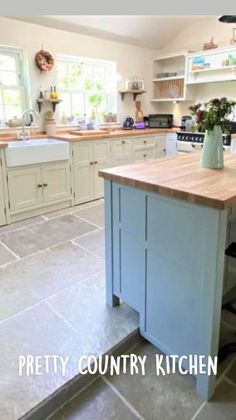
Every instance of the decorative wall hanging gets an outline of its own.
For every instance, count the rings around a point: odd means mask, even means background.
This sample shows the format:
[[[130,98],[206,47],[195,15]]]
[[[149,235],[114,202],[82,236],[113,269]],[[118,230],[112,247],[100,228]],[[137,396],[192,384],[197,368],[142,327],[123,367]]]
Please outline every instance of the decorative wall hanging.
[[[35,62],[37,66],[40,70],[42,72],[49,72],[53,67],[54,63],[54,59],[52,55],[47,51],[45,51],[42,47],[41,50],[37,52],[35,58]]]
[[[213,49],[218,48],[218,46],[216,43],[215,45],[214,38],[212,37],[209,42],[208,42],[204,44],[202,49],[205,50]]]

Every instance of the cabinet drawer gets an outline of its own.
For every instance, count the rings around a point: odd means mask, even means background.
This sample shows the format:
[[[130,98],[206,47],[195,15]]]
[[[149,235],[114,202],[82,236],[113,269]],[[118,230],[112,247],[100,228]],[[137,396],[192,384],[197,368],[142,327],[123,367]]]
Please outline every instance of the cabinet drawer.
[[[150,147],[154,147],[155,145],[155,138],[152,136],[148,136],[146,137],[138,137],[134,139],[134,150],[145,147],[146,148]]]
[[[155,149],[153,146],[152,148],[140,150],[135,150],[134,153],[134,158],[135,162],[141,161],[149,159],[154,159],[155,157]]]

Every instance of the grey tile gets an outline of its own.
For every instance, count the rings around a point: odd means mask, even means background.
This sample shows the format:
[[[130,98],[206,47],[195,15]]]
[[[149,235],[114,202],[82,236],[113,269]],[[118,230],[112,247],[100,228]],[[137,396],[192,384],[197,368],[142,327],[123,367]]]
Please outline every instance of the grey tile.
[[[117,376],[109,376],[108,379],[123,396],[145,419],[152,420],[160,419],[171,420],[190,420],[196,411],[204,401],[196,394],[195,387],[195,381],[193,377],[189,375],[172,374],[164,376],[162,375],[157,376],[155,369],[155,355],[160,353],[158,349],[146,342],[145,342],[132,350],[132,353],[139,355],[147,355],[146,368],[146,373],[143,377],[141,374],[131,375],[128,373]]]
[[[74,242],[80,245],[89,250],[89,251],[103,259],[105,259],[105,247],[104,232],[103,228],[98,230],[90,233],[75,240]]]
[[[230,379],[234,384],[235,382],[235,387],[236,385],[236,356],[234,356],[234,361],[232,365],[228,371],[227,372],[226,377]],[[236,394],[235,396],[235,402],[236,400]]]
[[[0,268],[0,319],[5,318],[67,287],[95,273],[104,268],[104,264],[102,260],[93,256],[70,242],[67,242],[63,244],[16,262],[4,268]]]
[[[36,252],[52,246],[58,243],[66,241],[86,233],[93,231],[96,227],[72,215],[68,214],[39,224],[32,225],[24,229],[12,232],[10,232],[0,235],[0,240],[4,243],[19,256],[22,257]]]
[[[51,219],[62,215],[68,214],[72,214],[81,210],[86,209],[93,206],[97,205],[103,201],[101,200],[96,200],[94,201],[82,204],[77,205],[75,206],[69,207],[55,211],[47,213],[44,214],[44,215],[47,219]]]
[[[225,381],[222,381],[217,388],[214,396],[210,402],[206,403],[199,413],[195,418],[195,420],[235,420],[236,416],[236,389],[234,385],[232,385]]]
[[[105,226],[104,225],[104,204],[102,203],[97,203],[99,204],[83,209],[82,209],[74,213],[75,214],[78,216],[83,218],[89,222],[91,222],[101,227]]]
[[[16,257],[3,246],[4,245],[0,243],[0,266],[1,266],[8,263],[16,260]]]
[[[76,333],[59,317],[54,313],[46,303],[40,303],[40,304],[19,314],[19,315],[0,324],[0,358],[1,362],[0,367],[0,382],[1,396],[0,419],[6,419],[13,420],[18,418],[61,386],[71,378],[77,374],[77,366],[78,358],[84,354],[94,354],[94,348],[80,331]],[[65,376],[62,375],[61,364],[58,365],[58,372],[54,372],[52,363],[50,360],[49,372],[46,372],[45,362],[41,359],[42,366],[41,371],[42,375],[36,375],[34,363],[32,374],[27,376],[26,369],[23,369],[22,376],[19,376],[19,355],[23,356],[32,355],[32,356],[57,355],[64,357],[68,356],[69,360],[66,369]]]
[[[137,418],[122,401],[102,379],[99,378],[90,385],[87,389],[83,391],[67,405],[53,416],[50,420],[100,420],[133,420]]]
[[[13,231],[19,229],[21,229],[34,224],[43,222],[46,220],[41,216],[37,216],[35,217],[29,218],[24,220],[0,227],[0,235],[3,233]]]
[[[105,274],[102,272],[86,280],[71,287],[64,292],[63,291],[56,296],[49,299],[49,301],[63,316],[67,320],[77,329],[84,333],[91,342],[95,343],[101,353],[105,352],[113,347],[138,327],[138,316],[136,312],[124,304],[114,308],[107,307],[105,299]]]

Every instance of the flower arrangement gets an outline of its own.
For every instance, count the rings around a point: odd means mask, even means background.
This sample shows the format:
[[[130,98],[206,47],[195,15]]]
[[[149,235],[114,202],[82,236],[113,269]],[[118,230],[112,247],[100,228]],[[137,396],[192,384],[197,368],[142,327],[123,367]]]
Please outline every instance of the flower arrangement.
[[[224,97],[220,98],[222,99],[215,98],[206,103],[201,104],[201,103],[189,107],[191,114],[195,116],[195,122],[194,131],[212,131],[215,126],[220,126],[223,133],[229,133],[230,125],[229,115],[233,113],[236,102],[231,101]]]

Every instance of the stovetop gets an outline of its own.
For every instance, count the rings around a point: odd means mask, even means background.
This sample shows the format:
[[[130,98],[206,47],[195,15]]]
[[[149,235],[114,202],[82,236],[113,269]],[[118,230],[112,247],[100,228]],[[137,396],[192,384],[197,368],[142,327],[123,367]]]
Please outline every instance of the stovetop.
[[[177,131],[177,140],[179,141],[191,143],[195,143],[202,144],[204,141],[204,135],[206,134],[199,132],[193,132],[181,131]],[[222,134],[223,145],[228,146],[230,146],[231,142],[231,135]]]

